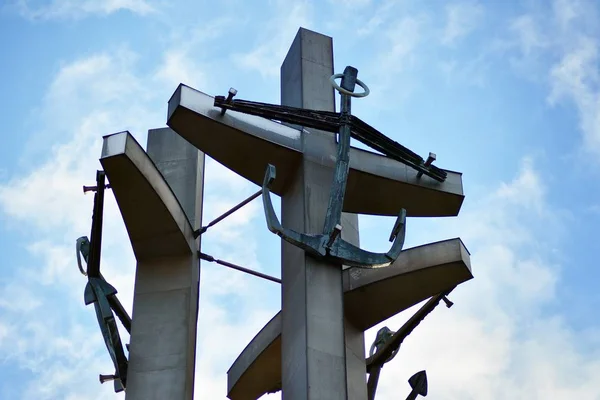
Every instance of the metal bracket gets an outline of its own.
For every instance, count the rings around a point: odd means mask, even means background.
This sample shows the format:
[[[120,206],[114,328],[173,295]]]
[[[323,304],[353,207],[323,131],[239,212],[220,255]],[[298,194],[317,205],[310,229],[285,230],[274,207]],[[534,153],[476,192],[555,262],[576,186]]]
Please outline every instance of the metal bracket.
[[[237,96],[237,90],[233,88],[230,88],[228,92],[228,95],[224,102],[227,104],[231,104],[232,101],[236,94]],[[227,108],[222,108],[221,111],[220,115],[222,116],[225,115],[226,109]]]
[[[425,167],[428,167],[432,165],[432,164],[436,159],[436,154],[431,152],[430,152],[428,157],[424,164]],[[419,171],[417,174],[417,178],[420,179],[423,175],[423,171]]]

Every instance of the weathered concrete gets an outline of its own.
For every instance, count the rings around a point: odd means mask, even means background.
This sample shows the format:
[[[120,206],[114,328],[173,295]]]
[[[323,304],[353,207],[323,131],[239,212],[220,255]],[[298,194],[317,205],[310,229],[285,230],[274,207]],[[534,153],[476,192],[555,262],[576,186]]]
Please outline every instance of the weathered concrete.
[[[213,106],[215,98],[181,84],[169,100],[168,125],[180,135],[215,160],[258,185],[262,185],[267,164],[272,163],[277,169],[277,176],[272,186],[272,192],[281,196],[295,178],[304,152],[304,157],[322,166],[331,167],[335,164],[335,143],[331,140],[319,141],[319,146],[313,146],[301,139],[300,130],[259,117],[230,111],[221,117],[219,108]],[[401,208],[406,208],[408,216],[430,217],[457,216],[464,199],[461,173],[449,171],[445,182],[440,183],[426,176],[417,179],[417,171],[390,158],[371,152],[351,147],[350,154],[350,169],[343,211],[350,213],[397,216]],[[312,130],[305,137],[319,135]],[[247,156],[252,148],[252,157]],[[329,137],[334,135],[326,132]]]
[[[173,191],[148,155],[127,131],[104,137],[101,161],[118,204],[129,235],[137,262],[135,283],[129,358],[127,399],[193,399],[195,351],[198,298],[198,241],[193,239],[193,228]],[[193,215],[199,220],[200,211]],[[190,192],[197,193],[195,186]]]
[[[193,227],[198,229],[201,220],[204,174],[204,154],[168,127],[148,130],[147,149],[148,154],[175,194]]]
[[[299,232],[320,233],[328,203],[337,147],[332,133],[284,125],[258,117],[229,111],[223,116],[220,109],[213,106],[213,98],[181,84],[170,100],[167,124],[188,141],[227,167],[261,186],[267,164],[274,164],[278,174],[270,188],[282,197],[282,226]],[[391,307],[369,299],[379,310],[366,314],[344,312],[343,276],[341,265],[332,265],[308,256],[300,248],[282,242],[282,307],[280,339],[260,339],[265,354],[278,347],[273,344],[279,340],[282,396],[301,399],[318,398],[360,399],[366,398],[363,332],[372,320],[388,313]],[[350,169],[343,212],[397,216],[401,208],[406,209],[408,216],[457,216],[464,199],[461,174],[449,171],[447,179],[441,183],[427,177],[417,178],[417,172],[401,163],[376,153],[352,148],[349,155]],[[334,96],[328,80],[333,71],[333,63],[331,38],[301,29],[282,67],[282,104],[306,108],[331,110]],[[350,230],[342,229],[342,236],[358,239],[358,225],[355,217],[344,215],[343,221]],[[393,291],[385,272],[378,277],[384,291]],[[423,285],[418,279],[422,274],[404,276],[404,282]],[[428,293],[441,283],[433,278],[421,292]],[[392,299],[401,305],[412,299],[410,295],[402,294]],[[263,370],[248,366],[252,370],[265,375],[273,369]],[[263,332],[274,333],[270,323]],[[264,390],[273,389],[273,381]]]
[[[343,305],[342,266],[329,264],[309,256],[304,251],[282,240],[282,325],[281,346],[283,399],[362,399],[348,392],[346,345]],[[281,67],[281,105],[335,112],[334,90],[328,82],[333,72],[333,45],[332,38],[300,28]],[[322,229],[328,202],[333,174],[333,163],[325,165],[304,155],[295,177],[282,195],[282,224],[299,232],[318,232]],[[302,150],[325,146],[335,149],[334,135],[314,130],[310,133],[302,133]],[[349,227],[358,227],[358,216],[346,214],[344,220]],[[358,245],[358,233],[354,234],[350,228],[350,238]],[[365,382],[364,370],[359,372]]]
[[[369,270],[354,268],[346,270],[343,275],[344,297],[346,319],[351,321],[356,328],[362,332],[436,294],[472,279],[469,253],[460,239],[451,239],[405,250],[390,267]],[[281,313],[278,313],[255,337],[242,352],[228,371],[228,397],[233,400],[255,400],[270,390],[274,391],[281,388]]]

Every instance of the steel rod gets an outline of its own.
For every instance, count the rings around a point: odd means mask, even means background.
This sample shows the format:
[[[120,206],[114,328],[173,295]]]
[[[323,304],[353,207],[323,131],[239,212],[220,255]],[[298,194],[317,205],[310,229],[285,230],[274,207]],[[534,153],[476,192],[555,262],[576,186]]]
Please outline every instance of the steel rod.
[[[262,189],[261,189],[240,203],[218,217],[209,223],[209,224],[194,232],[194,237],[196,238],[208,230],[208,229],[224,219],[250,202],[262,194]]]
[[[281,279],[265,274],[246,268],[242,267],[238,265],[221,260],[215,258],[207,254],[199,252],[199,257],[203,260],[210,262],[214,262],[221,265],[243,272],[274,282],[278,283],[282,283]]]

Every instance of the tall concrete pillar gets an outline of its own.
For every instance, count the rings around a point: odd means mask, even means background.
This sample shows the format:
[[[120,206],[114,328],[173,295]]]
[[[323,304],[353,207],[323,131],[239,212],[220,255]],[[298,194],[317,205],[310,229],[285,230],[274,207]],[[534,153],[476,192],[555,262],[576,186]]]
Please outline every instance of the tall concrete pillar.
[[[135,281],[127,391],[126,400],[148,400],[155,399],[192,400],[194,391],[195,357],[200,273],[197,254],[199,239],[194,240],[192,232],[201,226],[204,164],[204,155],[169,128],[150,130],[148,136],[147,155],[130,136],[116,135],[106,138],[104,163],[127,227],[137,261]],[[127,167],[124,160],[135,166]]]
[[[296,246],[282,240],[282,371],[283,399],[366,399],[363,332],[357,329],[344,329],[342,266],[327,264],[308,255]],[[335,93],[328,80],[333,73],[333,46],[331,37],[300,28],[281,67],[281,104],[290,106],[330,111],[335,111]],[[331,189],[334,160],[329,163],[307,157],[307,151],[291,187],[282,195],[282,222],[285,227],[301,232],[321,233]],[[332,147],[335,135],[310,129],[310,133],[302,133],[302,148],[314,146]],[[343,214],[342,238],[354,244],[359,245],[357,214]]]

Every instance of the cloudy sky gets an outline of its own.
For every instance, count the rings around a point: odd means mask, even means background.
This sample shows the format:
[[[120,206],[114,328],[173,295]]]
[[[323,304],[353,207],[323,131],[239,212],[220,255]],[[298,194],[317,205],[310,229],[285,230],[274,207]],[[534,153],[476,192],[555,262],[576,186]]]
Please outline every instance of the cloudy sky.
[[[473,279],[452,292],[453,309],[437,308],[405,342],[398,356],[382,370],[378,399],[404,399],[409,390],[407,379],[422,368],[428,371],[431,399],[600,399],[600,299],[597,266],[600,178],[600,23],[598,2],[580,0],[468,1],[364,0],[176,1],[158,0],[4,0],[0,6],[0,107],[3,117],[0,162],[0,399],[115,399],[111,384],[100,386],[97,375],[114,372],[91,307],[83,306],[84,279],[77,271],[74,254],[75,238],[89,234],[92,196],[84,196],[80,187],[94,183],[103,135],[128,130],[144,145],[148,129],[165,126],[167,101],[180,82],[216,96],[234,86],[242,99],[279,102],[279,67],[300,25],[334,37],[336,73],[352,64],[372,90],[371,96],[353,103],[353,113],[420,154],[437,153],[439,167],[462,172],[466,199],[459,218],[408,221],[407,247],[460,236],[472,254]],[[226,396],[226,371],[241,350],[280,307],[278,285],[211,264],[202,266],[195,398],[220,399]],[[266,229],[258,200],[206,234],[202,249],[211,255],[279,276],[278,242]],[[102,271],[130,310],[135,262],[114,197],[108,192],[105,214]],[[208,159],[205,195],[205,222],[244,198],[257,188]],[[384,251],[393,218],[360,217],[362,247]],[[415,310],[409,310],[381,324],[396,330]],[[379,325],[365,335],[368,349]]]

